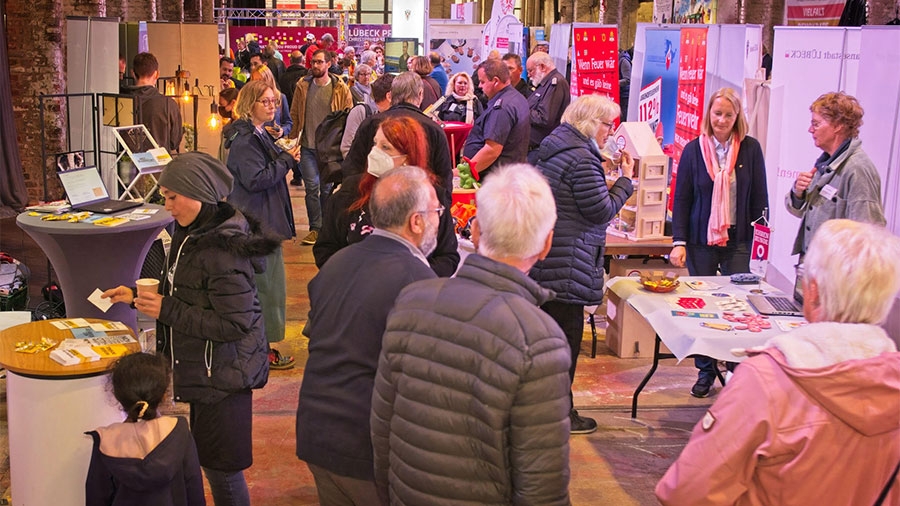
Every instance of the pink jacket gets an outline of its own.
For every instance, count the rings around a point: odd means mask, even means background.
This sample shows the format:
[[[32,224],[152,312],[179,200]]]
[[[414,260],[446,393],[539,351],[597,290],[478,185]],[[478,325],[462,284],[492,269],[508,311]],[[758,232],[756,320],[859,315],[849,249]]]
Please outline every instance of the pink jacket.
[[[743,362],[704,418],[695,426],[689,443],[656,487],[656,495],[664,505],[872,505],[900,459],[900,354],[882,329],[872,325],[828,323],[816,323],[771,340],[763,350],[748,350],[752,356]],[[895,482],[884,505],[900,505],[900,484]]]

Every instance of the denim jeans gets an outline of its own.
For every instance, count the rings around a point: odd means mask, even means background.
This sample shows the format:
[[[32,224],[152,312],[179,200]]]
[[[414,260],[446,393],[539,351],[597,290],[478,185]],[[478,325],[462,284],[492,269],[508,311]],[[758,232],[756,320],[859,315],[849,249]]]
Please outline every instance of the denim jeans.
[[[242,471],[230,472],[214,470],[204,467],[203,470],[209,483],[215,506],[250,506],[250,502],[249,491]]]
[[[301,157],[299,162],[299,166],[305,188],[305,202],[307,210],[309,225],[310,230],[321,230],[322,226],[322,211],[325,207],[325,201],[330,193],[332,185],[328,184],[320,187],[319,173],[316,156],[316,150],[304,147],[301,150]]]

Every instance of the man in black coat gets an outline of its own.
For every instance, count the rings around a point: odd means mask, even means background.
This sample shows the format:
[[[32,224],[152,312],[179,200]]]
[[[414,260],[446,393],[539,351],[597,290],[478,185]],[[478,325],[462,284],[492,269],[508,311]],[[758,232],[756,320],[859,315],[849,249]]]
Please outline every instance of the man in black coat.
[[[302,52],[295,50],[290,53],[290,65],[285,71],[278,84],[281,91],[287,98],[289,104],[292,104],[294,90],[299,79],[307,75],[308,71],[304,64],[304,58]]]
[[[528,98],[531,126],[528,160],[532,165],[537,164],[537,150],[544,138],[560,125],[562,114],[570,102],[571,98],[569,84],[563,75],[557,69],[549,54],[541,52],[535,52],[526,62],[527,72],[532,81],[536,84],[536,88]]]
[[[427,174],[418,167],[401,167],[387,172],[376,183],[369,205],[375,231],[366,239],[342,249],[329,259],[309,284],[310,312],[304,332],[309,338],[309,356],[300,391],[296,425],[296,456],[306,462],[315,479],[320,503],[337,505],[336,498],[351,499],[354,504],[371,504],[376,497],[369,420],[375,375],[388,313],[400,291],[412,282],[436,277],[426,258],[436,245],[440,214],[443,210]]]

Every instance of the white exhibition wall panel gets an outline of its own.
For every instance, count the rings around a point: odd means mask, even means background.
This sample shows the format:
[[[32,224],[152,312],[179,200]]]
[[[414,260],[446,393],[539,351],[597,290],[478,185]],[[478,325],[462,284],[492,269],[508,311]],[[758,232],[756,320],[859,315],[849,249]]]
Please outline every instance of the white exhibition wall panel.
[[[118,93],[118,52],[119,24],[116,18],[73,18],[66,19],[67,93]],[[69,139],[68,150],[85,150],[85,162],[101,168],[104,182],[108,188],[116,188],[115,172],[113,168],[114,156],[104,155],[102,160],[93,160],[93,123],[91,105],[91,99],[87,98],[74,98],[69,101]],[[108,148],[116,143],[111,134],[101,129],[100,145]]]
[[[397,38],[416,38],[425,48],[424,41],[431,35],[425,33],[426,25],[426,21],[429,17],[429,7],[428,2],[424,2],[420,0],[393,0],[392,21],[392,37]]]
[[[889,228],[896,234],[900,235],[900,164],[900,91],[900,27],[886,26],[862,27],[859,64],[865,78],[858,80],[856,96],[865,110],[860,136],[864,141],[864,149],[878,169],[882,184],[882,199]]]
[[[557,69],[564,73],[567,63],[569,48],[571,44],[573,24],[569,23],[555,24],[551,26],[550,37],[550,54]]]
[[[781,289],[791,289],[794,276],[793,266],[799,258],[790,254],[799,224],[799,219],[789,214],[784,205],[784,200],[799,172],[810,170],[821,152],[814,144],[808,130],[811,118],[809,108],[813,101],[824,93],[832,91],[855,92],[858,68],[860,30],[856,28],[808,27],[775,27],[772,80],[773,92],[773,104],[770,110],[768,133],[769,144],[766,156],[770,209],[770,220],[773,230],[770,246],[770,267],[767,279]],[[774,97],[777,89],[780,107],[776,107]],[[774,138],[779,145],[778,149],[771,149]]]
[[[221,130],[212,130],[206,125],[211,113],[210,104],[216,103],[220,84],[218,68],[218,25],[212,24],[147,22],[148,50],[156,56],[159,63],[161,77],[173,77],[179,67],[190,72],[189,84],[192,90],[200,95],[197,104],[197,114],[198,150],[217,157],[221,138]],[[194,102],[177,99],[181,109],[183,123],[193,126]],[[185,140],[189,134],[186,129]]]
[[[761,25],[704,25],[708,28],[705,97],[723,87],[731,87],[741,93],[744,86],[744,79],[754,77],[761,61],[760,53],[762,30]],[[651,29],[679,29],[683,27],[694,27],[698,25],[667,25],[648,23],[637,23],[632,68],[632,75],[629,99],[629,114],[628,121],[636,121],[641,88],[647,51],[646,30]]]

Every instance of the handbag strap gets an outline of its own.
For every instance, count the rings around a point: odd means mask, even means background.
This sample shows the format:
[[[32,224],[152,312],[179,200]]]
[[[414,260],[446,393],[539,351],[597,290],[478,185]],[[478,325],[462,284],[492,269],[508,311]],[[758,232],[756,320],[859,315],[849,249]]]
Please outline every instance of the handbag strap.
[[[873,506],[881,506],[886,498],[897,476],[900,471],[900,461],[898,463],[889,479],[878,497],[875,502]]]

